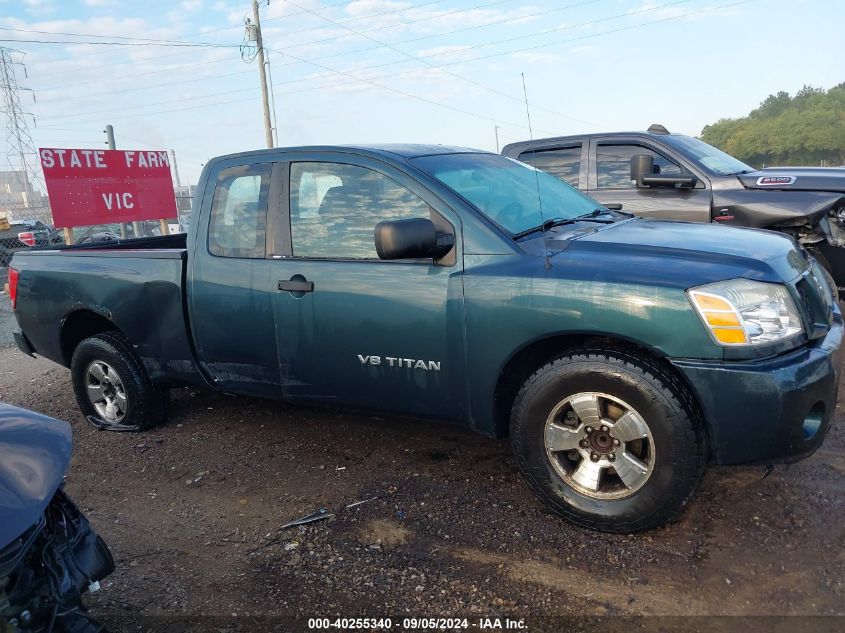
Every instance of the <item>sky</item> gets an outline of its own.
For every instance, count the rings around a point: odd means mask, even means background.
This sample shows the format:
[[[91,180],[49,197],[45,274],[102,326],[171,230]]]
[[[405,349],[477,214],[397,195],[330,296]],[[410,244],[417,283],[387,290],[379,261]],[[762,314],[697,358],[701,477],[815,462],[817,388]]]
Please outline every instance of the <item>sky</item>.
[[[495,150],[497,132],[500,145],[529,138],[522,79],[524,74],[534,137],[646,128],[657,121],[674,132],[699,135],[702,127],[721,118],[745,115],[768,95],[783,90],[793,93],[804,85],[827,88],[845,81],[844,2],[821,0],[415,0],[271,0],[260,7],[264,43],[269,55],[279,146],[399,142],[441,143]],[[203,165],[211,156],[265,147],[257,61],[248,61],[253,50],[242,48],[245,17],[252,14],[250,0],[0,0],[0,45],[16,49],[26,69],[17,68],[22,102],[36,147],[103,148],[105,124],[113,124],[118,149],[175,149],[182,184],[196,183]]]

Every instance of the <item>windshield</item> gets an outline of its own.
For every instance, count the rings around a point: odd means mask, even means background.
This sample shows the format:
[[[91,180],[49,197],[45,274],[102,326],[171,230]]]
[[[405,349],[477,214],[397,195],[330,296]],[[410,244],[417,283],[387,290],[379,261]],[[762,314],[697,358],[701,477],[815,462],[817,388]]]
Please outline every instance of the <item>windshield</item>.
[[[491,220],[513,235],[538,226],[551,219],[568,219],[589,213],[603,206],[557,178],[518,161],[493,154],[466,153],[433,155],[412,159],[412,163],[456,192],[473,205]]]
[[[682,135],[672,135],[666,137],[666,142],[674,146],[691,159],[699,163],[706,169],[715,174],[724,176],[755,171],[753,168],[724,152],[696,138]]]

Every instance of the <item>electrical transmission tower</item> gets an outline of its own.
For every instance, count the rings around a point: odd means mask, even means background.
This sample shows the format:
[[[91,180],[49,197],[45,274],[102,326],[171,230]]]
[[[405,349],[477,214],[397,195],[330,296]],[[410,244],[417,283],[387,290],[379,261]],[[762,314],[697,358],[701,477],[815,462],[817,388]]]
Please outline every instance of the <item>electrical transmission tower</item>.
[[[26,75],[25,67],[20,59],[22,53],[11,48],[0,47],[0,88],[3,98],[3,110],[7,123],[6,155],[9,171],[4,174],[0,185],[5,185],[5,195],[0,200],[0,207],[6,207],[7,212],[16,217],[13,219],[28,218],[36,218],[50,223],[50,215],[40,188],[35,187],[43,183],[37,167],[36,150],[25,118],[32,115],[23,110],[20,100],[20,92],[28,90],[18,84],[16,68],[20,67]]]

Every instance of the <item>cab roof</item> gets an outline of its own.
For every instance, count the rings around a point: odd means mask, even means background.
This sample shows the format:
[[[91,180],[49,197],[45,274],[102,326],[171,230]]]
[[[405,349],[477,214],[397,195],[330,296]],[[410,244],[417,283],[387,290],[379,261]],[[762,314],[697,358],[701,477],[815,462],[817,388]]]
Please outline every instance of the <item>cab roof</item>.
[[[284,147],[256,150],[235,153],[217,157],[211,160],[216,161],[225,159],[270,154],[280,154],[296,152],[347,152],[357,154],[382,156],[395,158],[408,159],[422,156],[461,153],[492,153],[484,150],[455,146],[424,144],[398,144],[346,145],[323,145]]]

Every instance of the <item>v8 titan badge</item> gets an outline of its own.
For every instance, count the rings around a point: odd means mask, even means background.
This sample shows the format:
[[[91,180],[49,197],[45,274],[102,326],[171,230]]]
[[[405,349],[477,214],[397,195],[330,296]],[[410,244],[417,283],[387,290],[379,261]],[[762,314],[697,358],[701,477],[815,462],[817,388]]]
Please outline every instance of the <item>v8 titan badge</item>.
[[[375,366],[388,365],[391,367],[402,367],[416,369],[422,369],[428,371],[441,371],[441,361],[430,361],[416,359],[396,357],[368,355],[363,355],[359,354],[358,359],[362,365],[371,365]]]

